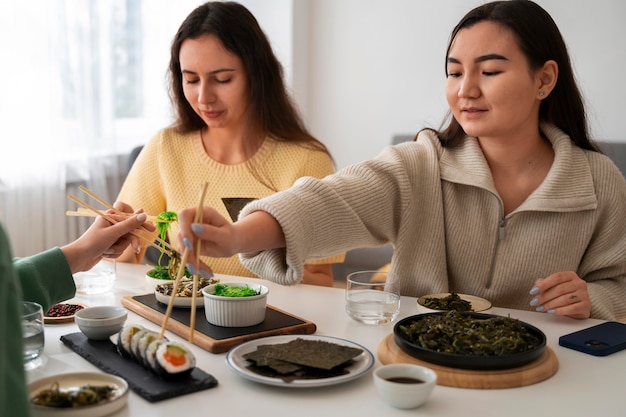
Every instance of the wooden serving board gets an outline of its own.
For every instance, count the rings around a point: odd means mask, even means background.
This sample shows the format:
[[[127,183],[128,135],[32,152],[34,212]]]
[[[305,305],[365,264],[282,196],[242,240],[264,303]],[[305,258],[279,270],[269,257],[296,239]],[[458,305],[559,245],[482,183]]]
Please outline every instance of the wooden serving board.
[[[420,360],[403,351],[395,342],[393,333],[385,337],[380,344],[377,352],[379,359],[383,364],[400,363],[410,363],[425,366],[437,372],[437,384],[439,385],[462,388],[487,389],[498,389],[520,387],[534,384],[550,378],[557,372],[559,365],[556,355],[548,346],[541,356],[529,364],[511,369],[497,370],[472,370],[447,367]]]
[[[267,336],[291,334],[312,334],[317,330],[314,323],[298,317],[268,305],[266,311],[265,321],[257,325],[246,327],[223,327],[212,325],[206,320],[204,310],[200,308],[196,310],[195,326],[192,343],[212,353],[222,353],[237,345],[247,341]],[[121,301],[123,306],[158,325],[160,330],[168,306],[158,302],[153,293],[144,295],[123,297]],[[190,332],[191,314],[189,308],[178,308],[174,307],[166,326],[168,330],[188,340]]]

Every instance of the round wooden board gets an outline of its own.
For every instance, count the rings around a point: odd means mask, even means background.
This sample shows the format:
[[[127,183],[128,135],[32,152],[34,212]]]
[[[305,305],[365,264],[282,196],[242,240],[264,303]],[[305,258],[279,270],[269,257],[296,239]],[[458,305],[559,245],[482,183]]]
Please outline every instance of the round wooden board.
[[[556,355],[548,345],[541,356],[529,364],[511,369],[497,370],[474,370],[453,368],[430,363],[418,359],[405,352],[396,344],[393,333],[385,337],[379,345],[377,354],[379,359],[383,364],[400,363],[412,363],[428,367],[437,372],[437,384],[440,385],[461,388],[488,389],[498,389],[520,387],[534,384],[550,378],[557,372],[559,364]]]

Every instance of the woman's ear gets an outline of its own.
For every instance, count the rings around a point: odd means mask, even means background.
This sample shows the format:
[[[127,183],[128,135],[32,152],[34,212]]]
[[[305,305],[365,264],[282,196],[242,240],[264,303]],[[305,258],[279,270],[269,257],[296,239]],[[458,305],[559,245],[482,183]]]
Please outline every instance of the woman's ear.
[[[553,60],[547,60],[542,67],[537,70],[536,75],[537,73],[538,95],[539,99],[543,99],[548,96],[555,86],[558,79],[558,64]]]

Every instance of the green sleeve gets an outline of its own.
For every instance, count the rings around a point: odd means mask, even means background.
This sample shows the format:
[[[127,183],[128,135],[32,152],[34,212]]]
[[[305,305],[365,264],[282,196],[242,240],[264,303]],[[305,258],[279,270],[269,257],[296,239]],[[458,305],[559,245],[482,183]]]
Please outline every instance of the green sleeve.
[[[0,416],[30,416],[30,410],[26,384],[26,379],[23,364],[23,345],[21,335],[20,312],[20,303],[22,296],[18,280],[12,262],[12,257],[7,237],[0,224],[0,388]]]
[[[63,252],[58,247],[50,249],[29,257],[24,258],[14,259],[14,266],[20,282],[24,299],[38,302],[44,307],[44,311],[52,305],[58,302],[74,297],[76,289],[71,271]]]

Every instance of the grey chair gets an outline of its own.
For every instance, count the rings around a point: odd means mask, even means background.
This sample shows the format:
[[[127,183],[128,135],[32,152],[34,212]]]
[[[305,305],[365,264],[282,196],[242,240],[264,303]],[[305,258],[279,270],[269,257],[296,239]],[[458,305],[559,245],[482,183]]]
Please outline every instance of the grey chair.
[[[144,263],[151,265],[158,265],[165,266],[169,264],[169,258],[166,254],[161,257],[161,252],[154,247],[150,246],[149,245],[144,256]],[[127,173],[129,172],[132,166],[144,146],[140,145],[131,150],[128,159]]]
[[[390,243],[379,247],[366,247],[353,249],[347,252],[343,263],[332,264],[333,272],[335,283],[341,285],[350,273],[362,270],[375,270],[391,262],[393,251],[393,247]]]
[[[606,155],[611,158],[621,171],[622,175],[626,177],[626,142],[598,142],[598,144]]]

